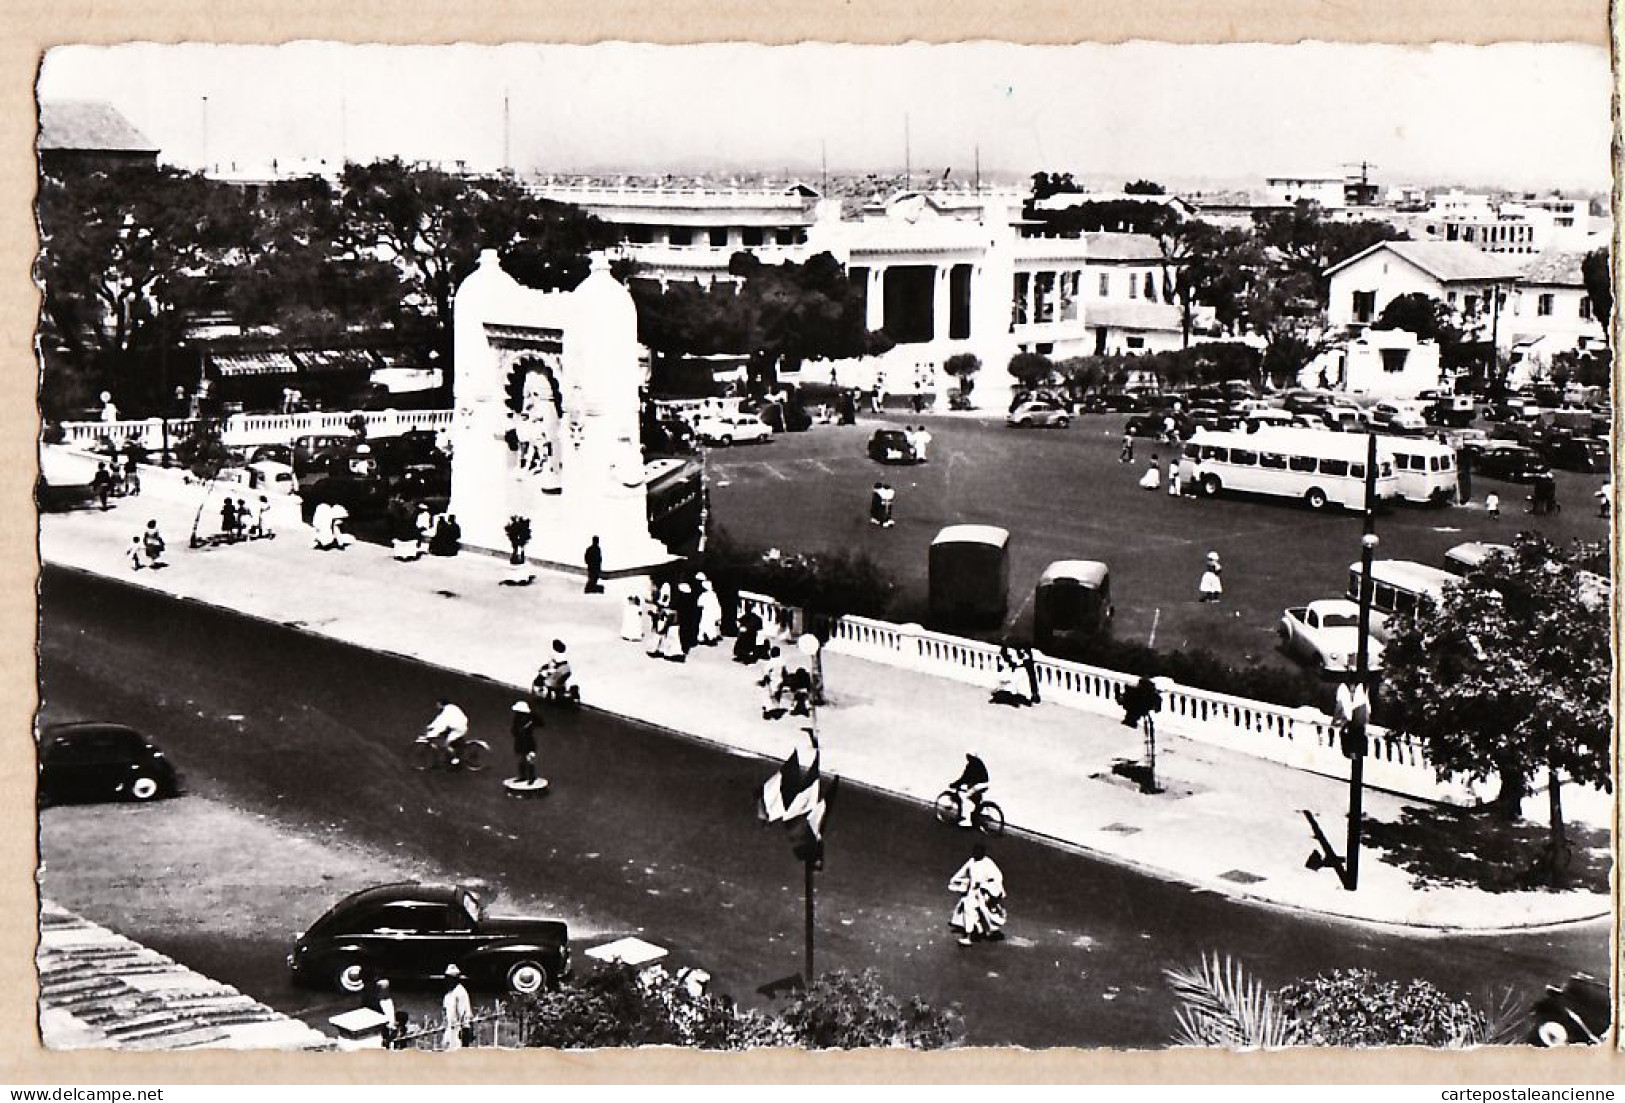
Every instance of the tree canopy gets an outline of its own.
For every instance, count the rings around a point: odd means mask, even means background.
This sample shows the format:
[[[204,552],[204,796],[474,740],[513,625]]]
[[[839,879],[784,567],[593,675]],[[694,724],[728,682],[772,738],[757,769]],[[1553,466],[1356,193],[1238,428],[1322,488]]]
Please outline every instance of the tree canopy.
[[[1533,779],[1544,774],[1549,785],[1553,844],[1564,842],[1559,787],[1565,779],[1610,789],[1610,664],[1608,602],[1599,593],[1597,579],[1582,572],[1543,537],[1526,532],[1517,536],[1511,554],[1491,556],[1460,583],[1447,588],[1442,603],[1424,602],[1414,616],[1394,620],[1385,659],[1387,693],[1396,729],[1421,739],[1441,777],[1459,773],[1477,781],[1495,777],[1501,787],[1494,806],[1504,818],[1515,818]]]
[[[1606,341],[1611,340],[1610,327],[1613,310],[1612,273],[1608,248],[1600,248],[1589,253],[1582,259],[1582,277],[1592,308],[1593,316],[1602,323]]]

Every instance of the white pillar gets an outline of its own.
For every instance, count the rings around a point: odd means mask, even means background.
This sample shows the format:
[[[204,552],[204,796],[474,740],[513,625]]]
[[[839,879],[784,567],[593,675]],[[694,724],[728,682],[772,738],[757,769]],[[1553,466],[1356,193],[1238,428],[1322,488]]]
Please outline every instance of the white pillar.
[[[934,341],[940,342],[948,339],[950,329],[949,325],[950,307],[950,279],[951,265],[938,265],[935,269],[932,336]]]
[[[879,265],[871,265],[868,272],[866,307],[866,328],[871,331],[883,328],[885,322],[884,299],[884,277],[885,269]]]

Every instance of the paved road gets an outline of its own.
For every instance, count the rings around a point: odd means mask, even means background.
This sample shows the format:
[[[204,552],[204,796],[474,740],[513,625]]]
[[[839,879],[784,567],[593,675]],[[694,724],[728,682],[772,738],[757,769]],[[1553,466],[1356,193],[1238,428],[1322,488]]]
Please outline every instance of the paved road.
[[[439,864],[461,876],[481,878],[594,932],[640,931],[711,970],[719,989],[740,995],[800,967],[801,877],[781,832],[757,826],[752,804],[769,764],[593,712],[548,713],[543,766],[557,790],[542,802],[515,802],[500,795],[496,769],[475,777],[418,773],[405,768],[403,749],[443,692],[464,704],[476,730],[502,749],[510,692],[480,680],[362,651],[103,580],[48,567],[42,579],[44,719],[108,718],[152,732],[183,769],[189,790]],[[819,969],[877,967],[892,991],[963,1006],[971,1041],[980,1044],[1156,1046],[1168,1041],[1173,1015],[1161,972],[1214,950],[1234,954],[1272,984],[1333,968],[1363,966],[1397,979],[1422,976],[1465,996],[1512,984],[1525,996],[1575,968],[1601,972],[1606,963],[1606,925],[1500,939],[1400,937],[1245,906],[1031,842],[1007,838],[994,847],[1013,894],[1008,942],[962,950],[947,936],[945,880],[965,855],[966,840],[915,807],[847,785],[832,814],[828,868],[819,878]],[[133,929],[120,912],[121,892],[173,892],[174,885],[115,890],[85,914],[294,1014],[310,1015],[332,998],[291,988],[283,974],[286,938],[219,931],[204,917],[187,929]],[[288,915],[284,931],[301,930],[314,916]]]
[[[889,620],[924,622],[928,548],[944,524],[987,522],[1011,532],[1010,624],[1023,631],[1030,625],[1032,590],[1047,563],[1062,559],[1100,559],[1110,564],[1118,638],[1154,644],[1161,649],[1204,647],[1228,656],[1291,666],[1277,648],[1276,627],[1284,607],[1342,593],[1350,563],[1358,559],[1361,521],[1350,513],[1313,514],[1299,505],[1263,500],[1175,498],[1138,489],[1136,481],[1151,454],[1170,459],[1168,447],[1138,440],[1135,465],[1117,463],[1125,415],[1080,416],[1066,429],[1015,430],[997,421],[947,417],[890,419],[890,424],[927,423],[933,435],[928,465],[886,467],[866,459],[865,444],[879,421],[779,435],[767,445],[710,450],[707,459],[717,523],[747,543],[800,550],[847,549],[865,552],[895,577],[902,588]],[[1526,488],[1479,477],[1473,480],[1479,502],[1489,489],[1501,494],[1503,517],[1493,521],[1481,508],[1395,508],[1378,520],[1382,556],[1442,565],[1444,550],[1467,539],[1506,542],[1520,529],[1536,528],[1561,545],[1573,538],[1607,540],[1607,522],[1597,517],[1593,493],[1607,476],[1558,473],[1562,513],[1538,518],[1521,514]],[[1218,550],[1225,564],[1225,601],[1219,606],[1199,604],[1196,589],[1207,551]],[[896,488],[896,527],[884,530],[867,524],[868,489],[882,477]]]

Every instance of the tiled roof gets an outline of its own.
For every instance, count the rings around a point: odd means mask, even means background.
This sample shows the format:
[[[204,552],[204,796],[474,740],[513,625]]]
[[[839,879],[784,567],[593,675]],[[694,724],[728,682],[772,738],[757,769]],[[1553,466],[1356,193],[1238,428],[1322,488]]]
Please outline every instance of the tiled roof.
[[[1143,234],[1104,232],[1088,232],[1083,235],[1087,246],[1087,255],[1091,261],[1162,261],[1162,253],[1154,238]]]
[[[1085,326],[1148,331],[1181,332],[1182,326],[1179,308],[1175,305],[1144,301],[1116,302],[1090,301],[1085,308]]]
[[[1535,257],[1523,271],[1523,283],[1547,286],[1584,287],[1582,264],[1585,254],[1581,252],[1550,249]]]
[[[158,147],[137,130],[125,117],[109,104],[98,101],[46,101],[40,103],[38,148],[42,150],[158,152]]]
[[[1512,280],[1520,274],[1520,258],[1488,253],[1459,242],[1388,241],[1380,243],[1327,270],[1328,275],[1347,267],[1380,250],[1387,250],[1408,261],[1443,283],[1494,280]]]

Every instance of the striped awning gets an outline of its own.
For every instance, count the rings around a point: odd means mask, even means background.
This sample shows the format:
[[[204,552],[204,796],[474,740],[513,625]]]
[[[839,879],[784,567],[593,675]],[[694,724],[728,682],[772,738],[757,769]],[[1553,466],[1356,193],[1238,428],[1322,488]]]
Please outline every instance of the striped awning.
[[[292,375],[298,373],[299,369],[297,364],[289,354],[280,352],[260,352],[233,354],[212,354],[210,361],[216,373],[222,377],[235,377],[283,374]]]
[[[346,371],[372,371],[377,365],[373,356],[365,350],[338,350],[299,350],[295,355],[305,370],[312,373]]]

